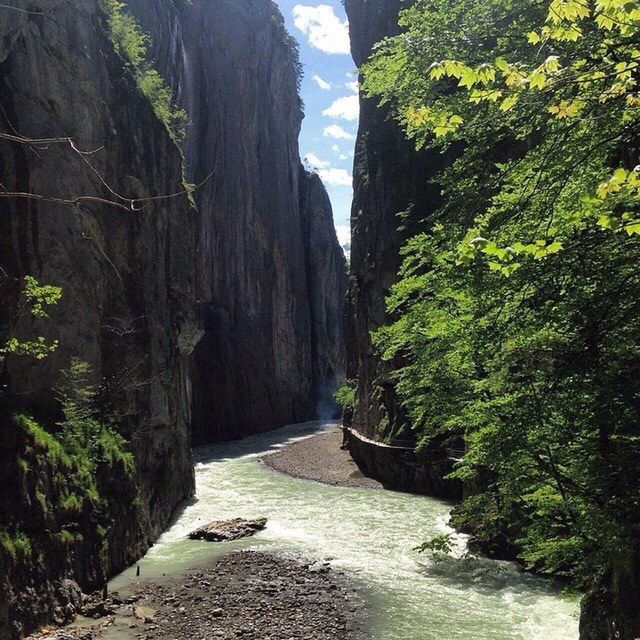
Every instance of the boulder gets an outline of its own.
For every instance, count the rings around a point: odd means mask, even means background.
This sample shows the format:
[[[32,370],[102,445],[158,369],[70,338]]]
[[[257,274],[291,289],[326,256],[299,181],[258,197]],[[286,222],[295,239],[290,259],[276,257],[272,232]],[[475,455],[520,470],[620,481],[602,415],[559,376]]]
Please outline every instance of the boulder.
[[[253,520],[237,519],[222,521],[214,521],[204,526],[197,529],[188,535],[191,540],[204,540],[212,542],[232,541],[252,536],[266,527],[267,519],[263,518]]]

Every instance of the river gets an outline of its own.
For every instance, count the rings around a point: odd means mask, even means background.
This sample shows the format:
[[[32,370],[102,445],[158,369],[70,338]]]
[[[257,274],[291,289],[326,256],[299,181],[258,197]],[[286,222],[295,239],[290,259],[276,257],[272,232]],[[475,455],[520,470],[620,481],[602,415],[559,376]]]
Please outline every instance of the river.
[[[289,427],[241,441],[196,449],[197,498],[181,509],[171,525],[139,564],[143,579],[175,574],[230,550],[252,548],[312,559],[330,559],[332,566],[351,575],[364,594],[372,640],[575,640],[578,636],[578,598],[560,593],[546,582],[519,570],[514,564],[483,559],[452,559],[441,563],[413,549],[426,538],[447,531],[449,504],[432,498],[372,489],[354,489],[328,486],[286,476],[264,466],[259,457],[297,439],[314,434],[324,426],[313,424]],[[268,517],[268,528],[252,539],[220,545],[190,541],[186,537],[189,532],[210,520],[234,518]],[[113,580],[110,588],[125,589],[136,580],[134,567]],[[465,548],[464,536],[457,537],[460,554]]]

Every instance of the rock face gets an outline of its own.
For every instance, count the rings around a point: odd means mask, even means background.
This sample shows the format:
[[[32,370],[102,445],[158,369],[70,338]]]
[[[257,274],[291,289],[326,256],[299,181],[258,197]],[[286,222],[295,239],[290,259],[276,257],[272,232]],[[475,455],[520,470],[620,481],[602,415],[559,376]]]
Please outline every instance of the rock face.
[[[405,423],[388,374],[390,367],[373,352],[370,332],[381,326],[386,320],[385,298],[396,279],[401,260],[400,249],[405,239],[420,229],[421,222],[440,205],[439,189],[428,182],[442,165],[442,159],[432,151],[416,152],[414,144],[407,140],[399,125],[391,119],[388,109],[378,107],[376,100],[360,98],[360,123],[356,148],[354,172],[354,200],[352,212],[352,241],[351,274],[348,293],[346,338],[347,350],[347,377],[357,381],[356,404],[351,427],[370,439],[386,440],[391,433],[402,434]],[[399,0],[346,0],[345,5],[349,17],[353,57],[358,66],[365,62],[377,41],[398,32],[397,20],[400,9],[407,5]],[[407,214],[401,221],[399,214]],[[398,231],[402,223],[404,230]]]
[[[401,261],[400,250],[406,239],[429,225],[429,216],[441,206],[440,189],[430,181],[444,165],[445,159],[432,150],[416,151],[386,107],[379,107],[377,101],[360,97],[360,121],[355,153],[351,267],[346,312],[347,378],[357,383],[354,411],[345,417],[346,427],[352,430],[348,441],[349,451],[363,472],[388,487],[450,498],[461,496],[461,487],[444,479],[452,466],[445,451],[436,446],[413,454],[415,440],[397,399],[390,373],[394,365],[381,359],[372,347],[371,334],[387,321],[385,300],[397,277]],[[358,67],[366,61],[378,41],[398,33],[398,14],[408,4],[397,0],[345,0],[345,6],[350,24],[352,54]]]
[[[299,180],[302,226],[305,245],[305,262],[307,274],[307,289],[310,300],[312,339],[311,346],[316,414],[319,419],[328,419],[337,415],[337,408],[332,396],[344,377],[344,324],[345,298],[348,278],[346,260],[335,234],[332,207],[326,190],[319,176],[314,173],[309,173],[301,167]]]
[[[353,429],[346,429],[346,439],[349,452],[358,463],[360,470],[369,478],[375,478],[388,490],[412,492],[437,496],[452,500],[460,500],[463,490],[461,481],[446,478],[454,469],[454,462],[445,450],[429,449],[417,451],[412,447],[385,444],[368,439]]]
[[[344,370],[341,334],[341,305],[345,290],[344,259],[335,235],[327,195],[320,181],[300,171],[298,139],[303,110],[298,96],[299,66],[295,44],[284,28],[282,17],[272,0],[219,0],[172,4],[158,0],[128,0],[127,5],[156,43],[152,54],[157,68],[172,84],[178,102],[186,111],[190,121],[185,150],[188,179],[196,185],[212,175],[196,195],[201,224],[198,258],[198,292],[204,319],[205,336],[196,349],[194,367],[194,441],[198,443],[233,438],[313,417],[321,394]]]
[[[68,615],[59,607],[73,604],[63,579],[69,575],[84,588],[95,587],[142,553],[165,526],[175,506],[192,493],[194,484],[189,441],[190,408],[187,357],[199,338],[195,312],[195,262],[197,218],[185,196],[147,202],[142,210],[133,212],[91,200],[74,207],[26,198],[3,198],[0,249],[1,285],[0,326],[5,329],[18,318],[17,332],[23,339],[39,335],[59,342],[59,348],[45,360],[11,357],[1,373],[0,526],[21,531],[33,548],[4,546],[0,552],[0,638],[12,637],[41,623]],[[90,156],[74,152],[68,143],[28,144],[0,140],[0,182],[8,190],[66,199],[89,195],[119,201],[116,193],[138,198],[179,192],[182,184],[181,155],[109,41],[104,16],[94,1],[38,2],[39,12],[0,9],[0,131],[35,138],[69,137]],[[120,430],[129,442],[137,467],[134,487],[121,480],[122,468],[100,474],[100,501],[85,506],[84,521],[93,532],[66,532],[67,551],[46,538],[56,528],[55,515],[48,507],[58,502],[55,483],[59,470],[24,439],[10,416],[12,409],[29,412],[48,425],[60,418],[53,391],[73,356],[91,363],[93,383],[109,385],[118,404]],[[49,320],[19,313],[21,280],[26,274],[63,288],[62,300],[51,309]],[[111,528],[102,536],[95,532],[98,512],[110,514]],[[17,0],[16,9],[33,9],[35,3]]]
[[[637,547],[634,556],[630,558],[627,566],[621,573],[616,574],[612,571],[607,571],[595,581],[595,585],[584,597],[581,604],[580,633],[580,640],[634,640],[640,636],[640,612],[638,604],[638,592],[640,588],[640,551]]]
[[[205,540],[211,542],[216,542],[231,541],[253,536],[266,527],[267,521],[266,517],[253,520],[239,519],[223,521],[214,521],[193,531],[188,537],[193,540]]]
[[[0,334],[60,341],[57,350],[42,360],[12,356],[0,370],[0,639],[13,638],[51,620],[61,622],[74,614],[78,590],[101,588],[105,579],[140,557],[166,524],[176,505],[194,492],[189,427],[195,442],[227,439],[313,417],[320,388],[343,370],[339,302],[344,292],[344,261],[332,228],[326,195],[317,178],[301,173],[297,142],[302,113],[297,91],[298,57],[271,0],[131,2],[130,6],[158,42],[153,54],[192,121],[184,148],[190,182],[205,182],[197,192],[197,211],[185,195],[165,196],[183,192],[183,157],[110,40],[107,22],[97,0],[16,0],[0,10],[0,132],[14,139],[0,138],[0,185],[9,191],[42,196],[2,198],[0,233]],[[123,458],[101,458],[84,497],[70,493],[65,479],[74,474],[55,438],[62,417],[56,391],[73,357],[91,363],[90,382],[101,390],[136,466],[131,475]],[[49,309],[50,318],[35,318],[23,310],[22,284],[26,275],[63,288],[62,300]],[[67,510],[78,512],[74,529],[65,528]],[[54,140],[25,144],[19,136]],[[35,417],[34,423],[16,422],[22,413]],[[73,206],[54,201],[78,199]]]

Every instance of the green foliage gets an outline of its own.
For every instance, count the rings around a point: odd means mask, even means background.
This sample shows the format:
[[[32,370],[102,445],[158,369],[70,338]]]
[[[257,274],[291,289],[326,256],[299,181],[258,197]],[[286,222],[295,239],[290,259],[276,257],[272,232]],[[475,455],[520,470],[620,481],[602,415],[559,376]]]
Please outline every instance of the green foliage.
[[[417,145],[440,150],[447,162],[437,179],[444,197],[442,207],[429,218],[429,231],[408,241],[399,280],[387,302],[392,321],[373,336],[381,356],[394,363],[397,392],[420,444],[466,441],[466,453],[453,474],[479,490],[454,511],[453,524],[475,534],[492,550],[516,549],[529,569],[566,577],[582,587],[605,569],[624,572],[635,552],[640,535],[637,505],[640,500],[640,441],[638,405],[640,394],[640,292],[638,218],[640,198],[636,151],[639,147],[636,78],[636,3],[559,1],[523,5],[515,0],[420,0],[401,15],[402,34],[383,42],[364,69],[364,90],[385,100]]]
[[[634,4],[608,0],[592,3],[564,0],[531,5],[525,10],[514,0],[477,0],[451,5],[441,0],[430,3],[422,1],[402,14],[406,34],[386,41],[365,69],[364,90],[391,102],[410,136],[423,146],[435,136],[438,147],[446,149],[457,143],[472,144],[480,161],[473,172],[488,171],[485,187],[492,188],[493,197],[482,197],[468,223],[468,231],[459,244],[458,260],[465,262],[481,256],[496,270],[510,276],[525,260],[542,259],[565,248],[575,232],[593,226],[633,235],[640,232],[640,184],[634,155],[615,152],[634,142],[634,125],[640,103],[635,77],[640,57],[631,26],[638,10]],[[524,206],[531,211],[531,221],[546,220],[543,225],[520,228],[520,235],[494,233],[505,216],[513,216]],[[499,157],[490,153],[501,146]]]
[[[15,567],[33,553],[42,554],[50,544],[63,548],[70,556],[82,547],[97,547],[99,554],[104,551],[105,540],[112,523],[112,506],[110,502],[111,483],[117,480],[117,490],[121,500],[126,493],[133,504],[136,497],[134,479],[135,467],[133,457],[126,449],[125,442],[102,415],[99,421],[95,387],[89,381],[91,370],[86,363],[75,359],[66,373],[59,394],[65,418],[55,433],[47,430],[31,416],[24,414],[13,414],[13,420],[18,430],[19,446],[17,464],[23,474],[31,474],[27,487],[31,494],[30,507],[34,521],[47,523],[46,531],[39,527],[34,530],[27,528],[26,533],[20,532],[9,517],[9,528],[0,528],[0,546],[7,554]]]
[[[172,92],[158,72],[151,67],[148,60],[149,37],[141,31],[133,15],[125,11],[126,4],[117,0],[102,0],[102,4],[108,16],[112,42],[117,52],[130,64],[140,89],[150,102],[159,120],[163,123],[174,140],[179,144],[183,142],[187,123],[187,115],[185,111],[175,107]]]
[[[339,406],[344,410],[346,409],[353,410],[355,405],[355,393],[356,389],[354,381],[349,381],[343,385],[334,393],[334,397]]]
[[[30,416],[23,414],[15,414],[13,417],[17,426],[23,430],[28,437],[33,446],[46,454],[52,464],[66,467],[70,467],[71,461],[69,457],[66,453],[61,442],[53,435],[44,429]]]
[[[126,451],[126,443],[109,422],[108,416],[99,416],[99,409],[97,401],[98,393],[97,387],[91,383],[92,370],[88,363],[74,358],[67,370],[63,372],[62,384],[58,390],[58,397],[65,417],[60,425],[62,429],[62,438],[66,451],[91,467],[100,462],[105,462],[110,466],[121,464],[129,475],[134,472],[134,462],[132,454]]]
[[[423,553],[428,551],[432,553],[433,558],[437,561],[447,557],[452,553],[454,546],[452,534],[446,533],[437,535],[426,541],[416,548],[419,553]]]
[[[33,276],[25,276],[23,294],[29,307],[32,316],[42,318],[49,318],[46,307],[57,304],[62,295],[62,288],[50,285],[41,285]]]
[[[29,558],[32,554],[32,547],[30,539],[22,532],[18,530],[13,533],[3,526],[0,526],[0,549],[15,562],[15,561]]]
[[[8,330],[8,334],[0,344],[0,366],[4,363],[8,355],[31,357],[41,361],[56,350],[58,346],[58,340],[48,342],[45,337],[39,336],[33,339],[27,339],[19,338],[16,334],[19,330],[21,323],[27,315],[37,319],[45,319],[49,317],[47,307],[57,304],[62,295],[62,288],[50,285],[42,285],[32,276],[24,276],[22,296]]]
[[[303,67],[300,61],[299,46],[298,41],[287,31],[284,20],[281,14],[278,12],[271,15],[271,21],[274,32],[289,54],[290,59],[293,66],[298,90],[300,89],[303,76]]]

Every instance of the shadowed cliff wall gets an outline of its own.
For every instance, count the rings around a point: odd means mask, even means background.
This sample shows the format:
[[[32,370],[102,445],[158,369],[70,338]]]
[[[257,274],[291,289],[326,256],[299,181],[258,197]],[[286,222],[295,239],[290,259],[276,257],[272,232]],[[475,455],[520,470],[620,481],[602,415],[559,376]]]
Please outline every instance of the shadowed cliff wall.
[[[284,28],[282,17],[272,0],[219,0],[174,6],[155,0],[128,0],[127,5],[154,40],[153,56],[157,69],[170,80],[178,103],[186,110],[190,121],[185,148],[188,179],[197,184],[214,172],[196,196],[201,225],[198,259],[198,294],[204,320],[205,335],[196,350],[194,362],[194,441],[199,442],[233,438],[315,417],[318,394],[325,386],[325,376],[341,376],[344,369],[340,308],[345,293],[344,260],[329,216],[329,202],[320,180],[300,170],[298,139],[303,114],[298,92],[299,68],[296,44]]]
[[[3,339],[25,297],[19,295],[26,275],[63,288],[63,295],[45,320],[24,316],[17,331],[24,340],[37,335],[60,344],[45,360],[11,357],[0,381],[0,639],[14,637],[52,620],[60,622],[72,616],[78,602],[78,589],[100,588],[106,578],[140,557],[166,524],[175,507],[194,491],[189,429],[193,421],[195,442],[232,438],[315,416],[318,393],[341,374],[344,366],[341,324],[346,265],[333,228],[330,204],[319,178],[301,170],[297,142],[302,115],[297,89],[299,72],[296,51],[271,1],[130,3],[156,41],[153,58],[191,118],[184,149],[189,180],[199,183],[211,176],[196,193],[197,212],[185,195],[163,198],[182,190],[183,157],[139,89],[129,67],[114,50],[105,16],[96,1],[19,0],[14,9],[0,9],[0,131],[37,138],[71,138],[91,155],[77,154],[66,142],[36,145],[0,140],[0,181],[7,190],[44,195],[46,199],[4,198],[0,231],[0,328]],[[117,426],[136,465],[131,475],[120,459],[96,461],[95,476],[78,496],[68,480],[78,469],[57,444],[62,416],[56,392],[73,357],[91,364],[90,383],[103,390],[117,414]],[[117,194],[135,198],[155,197],[134,211],[91,200],[78,207],[52,203],[50,199],[92,196],[123,203]],[[32,415],[33,424],[15,416]]]
[[[85,589],[97,588],[111,575],[139,557],[165,526],[174,508],[194,491],[193,472],[189,443],[190,397],[187,358],[200,337],[196,317],[195,270],[197,215],[184,196],[147,202],[140,211],[129,211],[91,200],[74,207],[26,198],[3,198],[0,219],[0,328],[5,331],[25,299],[19,297],[24,275],[62,287],[62,300],[50,309],[49,319],[23,314],[16,331],[23,340],[39,336],[59,341],[59,349],[43,360],[12,355],[0,381],[0,534],[23,541],[17,550],[4,539],[0,554],[0,638],[12,637],[52,619],[62,620],[72,612],[59,606],[72,604],[75,580]],[[14,6],[31,12],[0,9],[0,131],[34,138],[71,137],[80,149],[94,151],[85,157],[73,152],[68,143],[24,144],[0,139],[0,182],[6,189],[65,199],[89,195],[117,201],[112,191],[138,198],[174,193],[182,188],[181,155],[109,40],[105,17],[95,1],[15,1]],[[91,363],[90,383],[110,389],[117,406],[117,426],[135,460],[135,471],[130,479],[121,464],[97,461],[96,482],[83,497],[65,493],[74,466],[49,441],[15,422],[12,413],[29,413],[47,430],[55,434],[61,414],[53,389],[61,384],[61,373],[74,357]],[[107,188],[84,160],[88,160],[111,187]]]
[[[428,182],[442,165],[439,155],[429,151],[416,152],[413,142],[407,140],[399,125],[391,118],[388,108],[378,107],[377,100],[360,97],[360,121],[356,145],[354,171],[354,198],[351,221],[352,231],[351,271],[348,294],[346,330],[347,360],[347,378],[357,381],[356,402],[351,427],[372,439],[386,440],[392,434],[407,437],[405,419],[397,402],[389,372],[392,367],[381,360],[372,347],[370,333],[384,323],[386,318],[385,299],[396,279],[401,262],[400,249],[405,240],[419,230],[424,221],[440,204],[439,188]],[[346,0],[345,5],[350,24],[352,54],[357,66],[362,65],[370,55],[375,44],[385,37],[398,33],[398,13],[406,4],[397,0]]]

